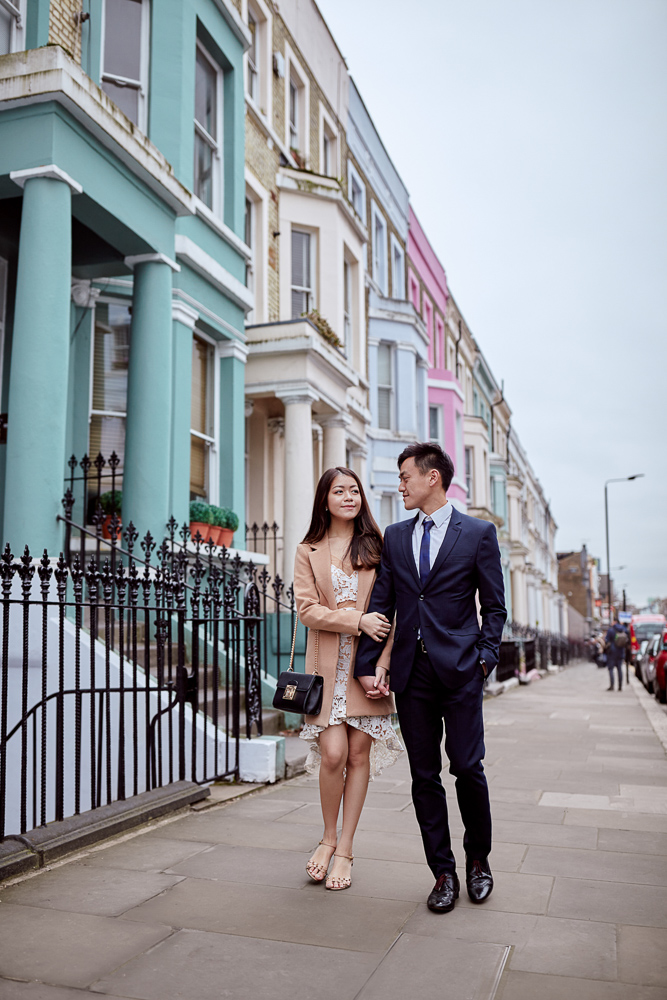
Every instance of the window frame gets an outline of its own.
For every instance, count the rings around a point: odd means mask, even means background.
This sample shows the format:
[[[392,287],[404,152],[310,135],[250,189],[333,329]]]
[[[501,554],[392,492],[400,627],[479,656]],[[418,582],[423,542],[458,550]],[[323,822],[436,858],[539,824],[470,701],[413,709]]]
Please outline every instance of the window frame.
[[[191,410],[190,414],[190,441],[193,436],[205,442],[206,448],[206,466],[205,471],[206,483],[205,502],[216,503],[218,498],[217,467],[218,439],[216,415],[219,411],[218,405],[219,383],[219,365],[218,344],[196,327],[192,331],[193,349],[195,338],[207,345],[209,352],[209,369],[207,373],[207,415],[206,420],[209,430],[208,434],[197,431],[192,428]],[[191,467],[190,465],[189,488],[191,483]]]
[[[285,97],[285,141],[287,146],[292,154],[296,153],[304,168],[309,168],[310,158],[309,152],[310,140],[310,93],[308,76],[296,58],[290,47],[286,44]],[[292,141],[291,94],[292,83],[297,94],[296,125],[296,146]]]
[[[253,208],[252,233],[255,243],[250,248],[252,252],[251,267],[254,278],[254,295],[255,301],[253,310],[246,317],[246,325],[263,322],[268,318],[266,314],[268,297],[268,262],[266,250],[268,243],[268,205],[269,193],[259,182],[247,167],[245,173],[245,195],[252,203]]]
[[[126,433],[127,425],[127,407],[124,411],[94,408],[95,382],[95,350],[98,321],[98,311],[101,306],[115,306],[124,308],[131,311],[131,299],[112,295],[101,295],[96,298],[92,311],[92,335],[90,341],[88,419],[88,442],[87,446],[88,454],[92,451],[90,439],[93,417],[123,419]],[[125,452],[123,447],[123,455],[119,456],[121,462],[117,471],[118,481],[121,485],[124,472],[124,466]],[[129,360],[125,378],[129,381]],[[131,345],[131,312],[130,313],[130,347]],[[107,461],[110,455],[103,455]],[[127,383],[126,385],[126,401],[127,399]]]
[[[317,275],[316,266],[317,244],[317,232],[306,226],[292,225],[290,232],[290,317],[293,321],[303,318],[303,314],[292,316],[292,295],[293,291],[306,292],[307,298],[307,308],[303,312],[308,313],[317,308],[316,279]],[[294,233],[299,233],[309,236],[309,257],[308,266],[310,281],[310,287],[293,284],[293,246],[292,239]]]
[[[224,166],[223,162],[224,134],[223,102],[224,98],[224,71],[199,39],[197,39],[195,54],[195,71],[197,53],[201,53],[204,58],[212,67],[216,75],[216,128],[219,138],[213,138],[196,118],[196,111],[193,117],[195,140],[194,144],[193,183],[193,192],[196,200],[207,208],[217,217],[222,219],[224,202]],[[207,204],[196,192],[197,177],[196,173],[197,137],[201,138],[213,151],[211,175],[211,186],[212,190],[211,205]],[[195,83],[195,110],[196,108],[196,81]]]
[[[390,238],[391,268],[391,275],[392,281],[391,294],[393,299],[402,300],[404,301],[406,297],[406,282],[405,251],[396,237],[392,232]],[[400,280],[397,280],[396,268],[397,256],[400,263],[400,270],[401,268]],[[397,294],[397,288],[400,293],[401,294]]]
[[[339,135],[337,127],[321,102],[320,101],[319,128],[320,174],[335,178],[339,176]],[[326,152],[327,139],[328,140],[329,152],[327,157]],[[328,158],[330,162],[325,162]]]
[[[257,105],[258,102],[260,83],[260,72],[259,68],[260,60],[258,53],[260,39],[259,38],[259,24],[254,10],[249,3],[247,14],[247,22],[252,41],[247,53],[246,64],[247,73],[246,78],[246,91],[251,100]]]
[[[434,312],[434,368],[445,370],[447,369],[444,319],[436,309]]]
[[[433,303],[429,296],[424,292],[422,299],[422,317],[426,330],[428,338],[431,367],[436,368],[436,348],[434,336],[434,310]]]
[[[372,200],[371,211],[371,241],[372,263],[372,278],[384,296],[388,298],[388,228],[387,223],[376,202]],[[380,254],[377,253],[376,236],[379,222],[383,234],[381,239]],[[382,273],[378,274],[379,269]]]
[[[25,49],[26,0],[0,0],[0,5],[11,18],[9,46],[7,54],[11,54]]]
[[[345,253],[343,259],[343,308],[342,312],[343,318],[343,349],[346,356],[351,358],[353,351],[354,325],[354,277],[353,270],[354,264]]]
[[[347,165],[347,193],[348,201],[365,227],[367,223],[367,192],[366,185],[362,179],[352,160],[348,158]],[[358,212],[354,203],[353,190],[353,182],[357,184],[361,198],[361,205],[362,213]]]
[[[101,19],[101,49],[100,86],[103,90],[103,82],[120,83],[138,91],[138,120],[135,124],[146,135],[148,127],[148,100],[150,49],[150,6],[151,0],[138,0],[141,4],[141,26],[140,71],[139,78],[135,80],[124,78],[105,70],[106,20],[106,0],[103,0]],[[113,100],[111,96],[105,92],[106,96]]]
[[[429,402],[428,406],[429,416],[429,441],[439,444],[443,448],[445,448],[444,423],[444,409],[442,404]],[[431,418],[434,411],[437,419],[438,433],[436,437],[432,436],[431,431]]]
[[[395,373],[394,369],[395,355],[394,343],[388,341],[380,341],[377,346],[377,425],[379,430],[393,430],[395,425]],[[387,349],[389,356],[389,365],[390,383],[385,383],[380,382],[380,349]],[[380,405],[380,394],[381,390],[388,392],[389,404],[389,421],[388,426],[383,426],[380,421],[381,408]]]
[[[395,511],[395,500],[394,493],[384,492],[381,493],[379,498],[378,523],[381,530],[383,533],[388,524],[394,523]],[[390,518],[384,525],[383,507],[384,503],[388,503],[390,508]]]
[[[420,284],[412,269],[408,269],[408,292],[409,300],[418,314],[421,314],[421,293]]]
[[[471,505],[473,501],[474,479],[474,448],[471,446],[464,446],[464,462],[465,482],[467,494],[467,500]]]

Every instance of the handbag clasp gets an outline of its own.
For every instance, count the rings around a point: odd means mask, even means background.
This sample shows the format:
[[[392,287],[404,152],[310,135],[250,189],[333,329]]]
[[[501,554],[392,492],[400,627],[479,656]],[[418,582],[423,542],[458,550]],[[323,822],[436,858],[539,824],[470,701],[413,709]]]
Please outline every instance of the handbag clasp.
[[[297,685],[288,684],[285,688],[284,697],[285,700],[294,700],[296,695],[297,689]]]

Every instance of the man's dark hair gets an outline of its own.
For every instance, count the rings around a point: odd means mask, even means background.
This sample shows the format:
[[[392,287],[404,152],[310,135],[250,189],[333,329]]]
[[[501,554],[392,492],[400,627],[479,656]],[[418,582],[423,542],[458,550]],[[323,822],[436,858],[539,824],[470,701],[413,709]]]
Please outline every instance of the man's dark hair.
[[[454,465],[449,455],[436,443],[429,442],[427,443],[415,443],[406,447],[398,457],[398,469],[409,458],[413,458],[416,465],[422,475],[426,475],[432,468],[439,472],[444,490],[449,490],[454,474]]]

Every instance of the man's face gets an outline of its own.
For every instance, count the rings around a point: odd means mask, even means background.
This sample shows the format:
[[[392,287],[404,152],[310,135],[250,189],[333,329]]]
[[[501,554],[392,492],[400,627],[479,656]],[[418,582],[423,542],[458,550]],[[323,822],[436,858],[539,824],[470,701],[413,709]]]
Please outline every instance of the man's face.
[[[424,476],[416,465],[414,460],[411,456],[403,462],[400,468],[398,492],[402,495],[405,510],[416,510],[422,507],[431,494],[434,480],[439,478],[436,470],[430,470]]]

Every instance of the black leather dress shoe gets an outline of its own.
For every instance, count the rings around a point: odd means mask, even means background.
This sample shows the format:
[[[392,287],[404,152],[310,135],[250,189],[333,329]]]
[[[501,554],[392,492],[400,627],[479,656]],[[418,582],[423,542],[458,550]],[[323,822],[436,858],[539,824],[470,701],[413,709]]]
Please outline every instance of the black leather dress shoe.
[[[428,909],[436,913],[445,913],[451,911],[454,907],[455,901],[459,897],[460,887],[458,876],[454,873],[447,873],[440,876],[437,880],[434,887],[427,900]]]
[[[472,902],[477,903],[481,903],[485,901],[492,892],[494,883],[487,857],[481,860],[466,860],[466,880],[468,895]]]

